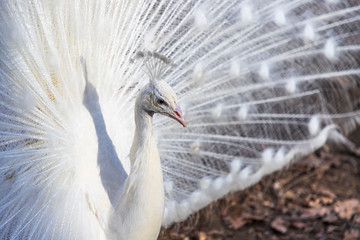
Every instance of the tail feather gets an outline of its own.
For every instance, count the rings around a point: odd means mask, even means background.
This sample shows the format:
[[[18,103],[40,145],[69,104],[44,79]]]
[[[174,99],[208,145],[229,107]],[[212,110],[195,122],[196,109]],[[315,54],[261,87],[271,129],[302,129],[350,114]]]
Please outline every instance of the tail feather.
[[[331,4],[324,1],[272,1],[267,4],[243,2],[239,3],[196,7],[188,13],[194,24],[177,27],[184,32],[177,43],[174,39],[165,51],[171,53],[179,50],[182,54],[178,57],[174,55],[175,63],[181,63],[168,75],[170,80],[182,94],[179,101],[184,105],[188,127],[185,132],[163,118],[158,124],[159,146],[163,162],[166,185],[167,201],[164,225],[168,225],[175,221],[179,221],[228,192],[242,189],[256,182],[264,176],[309,153],[322,146],[330,138],[335,138],[339,141],[345,140],[337,131],[346,134],[358,125],[360,113],[359,104],[359,62],[356,56],[359,51],[359,6],[350,0],[339,4]],[[198,18],[202,20],[202,26],[197,25]],[[202,189],[203,182],[207,182],[208,187]],[[185,38],[187,44],[182,46]],[[233,169],[233,165],[241,167]]]
[[[297,0],[255,1],[240,0],[207,2],[203,1],[102,1],[82,0],[46,1],[4,0],[0,4],[0,195],[4,196],[0,201],[0,239],[75,239],[106,238],[100,225],[103,211],[111,206],[111,197],[122,184],[116,182],[104,187],[97,171],[98,158],[103,160],[105,166],[114,166],[108,176],[116,176],[119,164],[128,172],[130,147],[134,128],[133,107],[138,90],[147,82],[147,75],[135,64],[129,64],[137,51],[156,51],[172,59],[176,66],[168,70],[164,77],[176,90],[188,124],[188,129],[179,128],[173,121],[160,117],[154,120],[154,133],[157,137],[163,167],[166,197],[166,209],[163,224],[167,226],[186,217],[228,192],[244,189],[266,175],[319,148],[330,138],[345,142],[343,135],[356,128],[360,120],[360,64],[358,56],[360,49],[360,7],[356,1]],[[84,81],[82,58],[87,61],[87,77]]]

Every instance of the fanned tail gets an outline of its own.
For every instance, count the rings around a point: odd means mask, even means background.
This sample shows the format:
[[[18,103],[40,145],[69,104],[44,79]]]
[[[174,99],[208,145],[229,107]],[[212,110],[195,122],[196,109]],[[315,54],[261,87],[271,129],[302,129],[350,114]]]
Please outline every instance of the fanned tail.
[[[202,2],[194,5],[176,28],[166,28],[169,23],[160,21],[155,24],[159,32],[168,29],[163,52],[173,55],[177,67],[166,77],[181,94],[179,101],[185,109],[188,126],[186,132],[163,118],[158,123],[159,143],[163,164],[167,197],[164,225],[183,220],[189,215],[229,192],[243,189],[259,181],[262,177],[323,146],[329,140],[344,141],[343,135],[356,127],[360,119],[359,69],[360,33],[359,5],[351,1],[332,3],[325,1],[232,1],[208,5]],[[175,11],[181,13],[187,10],[189,6],[184,4]]]
[[[120,161],[125,170],[129,169],[128,155],[134,130],[133,112],[134,102],[139,89],[148,81],[148,76],[137,65],[129,63],[138,51],[154,51],[171,59],[177,65],[167,70],[162,77],[173,86],[179,97],[178,101],[184,111],[188,126],[186,130],[170,120],[160,117],[154,120],[165,180],[166,207],[163,226],[180,221],[226,193],[246,188],[267,174],[320,147],[330,138],[339,141],[358,124],[360,117],[360,79],[360,7],[357,1],[273,0],[198,1],[178,0],[145,1],[41,0],[5,0],[0,3],[0,192],[0,239],[78,239],[105,238],[104,230],[100,225],[106,218],[105,214],[122,183],[99,178],[106,176],[116,176],[115,160]],[[81,56],[86,60],[89,86],[85,82],[80,60]],[[98,161],[105,168],[112,168],[109,173],[98,171]]]

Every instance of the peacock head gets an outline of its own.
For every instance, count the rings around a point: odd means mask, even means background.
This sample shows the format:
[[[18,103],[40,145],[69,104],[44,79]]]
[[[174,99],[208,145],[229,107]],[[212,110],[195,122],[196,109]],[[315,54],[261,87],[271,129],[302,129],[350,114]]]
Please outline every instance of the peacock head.
[[[184,118],[183,114],[180,108],[177,103],[176,95],[174,91],[166,82],[162,81],[152,82],[145,86],[144,90],[141,95],[143,109],[151,115],[157,113],[173,118],[185,127],[186,127],[186,122]]]
[[[145,111],[150,115],[157,113],[167,116],[176,120],[186,128],[186,122],[184,118],[183,114],[180,108],[177,103],[177,98],[175,92],[169,84],[162,80],[164,72],[168,67],[172,65],[170,59],[167,58],[157,53],[147,52],[148,53],[138,52],[136,58],[141,58],[145,66],[145,70],[147,74],[150,78],[150,82],[145,86],[139,95],[137,99],[140,103]]]

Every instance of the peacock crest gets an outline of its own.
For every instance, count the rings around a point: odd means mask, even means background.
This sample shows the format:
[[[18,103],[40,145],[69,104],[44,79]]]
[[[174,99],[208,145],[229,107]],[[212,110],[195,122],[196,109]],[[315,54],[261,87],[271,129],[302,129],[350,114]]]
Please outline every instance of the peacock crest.
[[[176,66],[172,61],[171,59],[161,54],[154,51],[153,52],[149,51],[141,51],[137,52],[135,57],[130,60],[131,63],[139,63],[139,64],[142,68],[142,69],[150,79],[150,81],[161,80],[163,79],[167,71],[172,67]]]

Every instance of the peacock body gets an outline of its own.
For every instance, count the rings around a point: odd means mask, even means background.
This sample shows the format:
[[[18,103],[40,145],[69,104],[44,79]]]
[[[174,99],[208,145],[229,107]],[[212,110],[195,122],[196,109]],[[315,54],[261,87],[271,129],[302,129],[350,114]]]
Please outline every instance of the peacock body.
[[[188,125],[185,129],[169,118],[154,115],[153,134],[160,158],[164,185],[164,211],[161,225],[166,226],[182,220],[230,191],[237,191],[252,185],[266,175],[319,148],[330,140],[339,143],[348,143],[344,135],[356,127],[360,118],[360,61],[360,4],[352,0],[254,0],[217,1],[165,0],[156,1],[146,0],[63,0],[2,0],[0,7],[0,239],[106,239],[112,237],[107,233],[127,219],[112,217],[112,209],[117,207],[133,164],[130,154],[135,131],[134,108],[139,91],[145,87],[152,72],[158,73],[176,92]],[[158,52],[171,59],[174,66],[165,69],[155,63],[148,73],[138,61],[131,61],[140,50],[150,55]],[[157,201],[142,196],[146,205]]]

